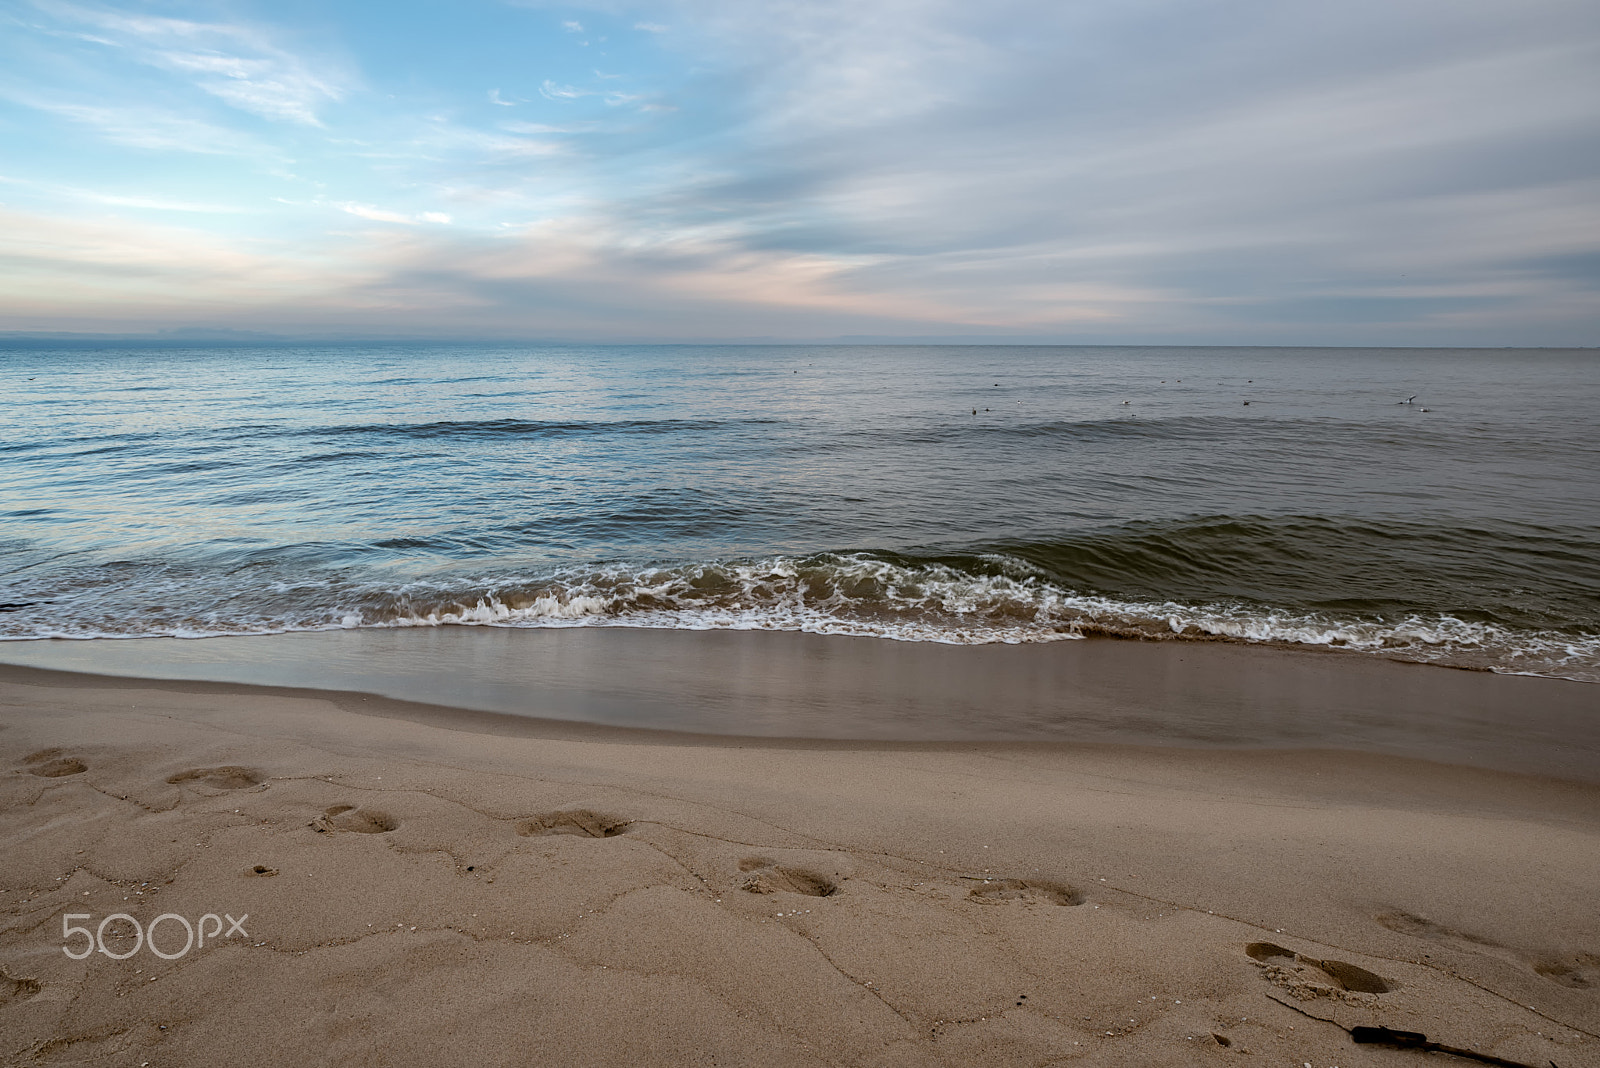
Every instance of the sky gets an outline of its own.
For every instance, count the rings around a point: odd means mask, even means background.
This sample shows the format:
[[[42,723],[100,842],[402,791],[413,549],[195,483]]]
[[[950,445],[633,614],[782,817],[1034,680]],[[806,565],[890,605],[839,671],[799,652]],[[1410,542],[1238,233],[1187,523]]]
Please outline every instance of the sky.
[[[927,339],[1149,344],[1600,346],[1600,5],[1591,0],[1348,0],[1333,5],[1254,0],[612,0],[561,4],[530,0],[305,0],[119,3],[0,0],[0,332],[156,333],[259,332],[290,336],[629,341]]]

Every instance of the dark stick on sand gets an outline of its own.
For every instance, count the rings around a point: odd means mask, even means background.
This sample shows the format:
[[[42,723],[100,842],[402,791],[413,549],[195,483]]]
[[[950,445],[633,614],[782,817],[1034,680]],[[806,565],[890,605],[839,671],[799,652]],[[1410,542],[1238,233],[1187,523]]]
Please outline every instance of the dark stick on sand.
[[[1313,1014],[1269,993],[1270,999],[1309,1018],[1331,1024],[1347,1032],[1355,1043],[1390,1046],[1396,1048],[1442,1053],[1507,1068],[1542,1068],[1527,1063],[1429,1041],[1426,1035],[1420,1032],[1394,1030],[1386,1027],[1358,1026],[1347,1028],[1332,1019]],[[1550,1068],[1559,1068],[1554,1061],[1549,1061]]]

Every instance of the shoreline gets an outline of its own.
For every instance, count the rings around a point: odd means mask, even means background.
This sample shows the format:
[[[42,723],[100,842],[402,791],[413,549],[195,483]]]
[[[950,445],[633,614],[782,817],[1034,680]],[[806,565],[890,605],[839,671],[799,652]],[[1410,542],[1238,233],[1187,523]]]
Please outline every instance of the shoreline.
[[[670,735],[803,741],[1104,743],[1213,749],[1350,750],[1600,783],[1600,690],[1578,681],[1474,671],[1328,651],[1218,643],[1146,642],[1104,638],[1034,645],[951,646],[793,632],[660,630],[644,628],[443,628],[423,630],[362,630],[198,639],[66,640],[0,643],[0,669],[6,665],[120,678],[238,684],[331,695],[343,693],[534,721],[631,729]]]
[[[687,736],[460,711],[371,697],[213,683],[125,680],[7,667],[0,678],[0,1022],[5,1059],[23,1062],[206,1064],[460,1063],[910,1065],[1313,1063],[1359,1068],[1411,1063],[1412,1053],[1353,1046],[1340,1027],[1377,1023],[1530,1064],[1600,1065],[1600,786],[1360,752],[1011,741],[896,742]],[[120,913],[149,923],[159,914],[249,913],[248,934],[171,959],[63,955],[62,915]]]

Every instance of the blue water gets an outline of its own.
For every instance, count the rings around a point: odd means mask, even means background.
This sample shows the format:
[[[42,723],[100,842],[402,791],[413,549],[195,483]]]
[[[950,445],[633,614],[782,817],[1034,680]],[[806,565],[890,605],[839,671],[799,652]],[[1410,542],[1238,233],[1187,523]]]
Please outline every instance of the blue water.
[[[14,347],[0,352],[7,402],[0,437],[0,638],[235,634],[323,628],[426,625],[760,627],[952,642],[1045,641],[1091,635],[1328,645],[1395,657],[1600,681],[1600,360],[1594,351],[927,347]]]

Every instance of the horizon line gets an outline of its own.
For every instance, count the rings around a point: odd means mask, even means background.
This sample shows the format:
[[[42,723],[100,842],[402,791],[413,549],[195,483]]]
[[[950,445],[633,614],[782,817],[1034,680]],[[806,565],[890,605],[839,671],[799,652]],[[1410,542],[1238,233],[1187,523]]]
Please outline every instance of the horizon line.
[[[438,336],[357,334],[291,335],[221,329],[215,332],[182,330],[139,334],[56,331],[0,331],[0,347],[11,348],[32,344],[69,346],[126,345],[169,347],[249,347],[373,345],[542,346],[647,347],[792,347],[815,346],[862,347],[960,347],[1174,349],[1379,349],[1478,351],[1600,351],[1600,345],[1520,345],[1277,343],[1084,341],[989,335],[839,335],[811,338],[779,338],[767,336],[692,339],[613,339],[507,336],[451,338]]]

